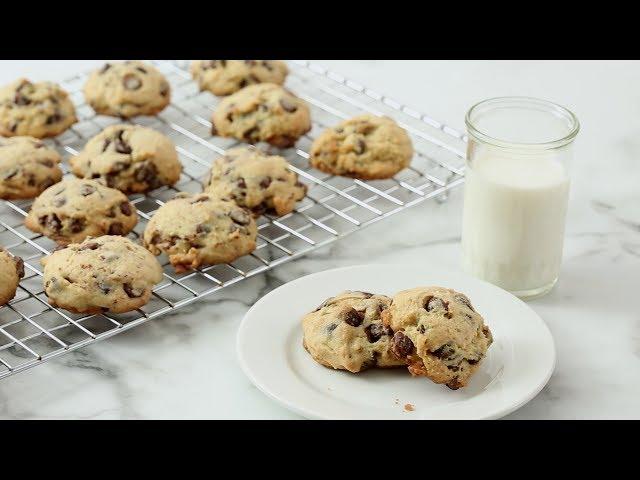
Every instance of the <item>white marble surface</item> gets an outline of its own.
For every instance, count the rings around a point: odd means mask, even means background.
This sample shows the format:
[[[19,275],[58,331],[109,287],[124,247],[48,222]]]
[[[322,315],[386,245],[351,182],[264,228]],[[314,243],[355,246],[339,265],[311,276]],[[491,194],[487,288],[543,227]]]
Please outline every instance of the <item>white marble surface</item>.
[[[577,142],[564,262],[559,284],[550,295],[529,303],[549,325],[556,342],[558,357],[557,368],[547,387],[532,401],[508,417],[513,419],[640,418],[640,309],[637,297],[640,285],[640,62],[513,62],[509,61],[355,62],[322,61],[327,66],[377,90],[386,93],[460,130],[467,107],[482,98],[503,95],[530,95],[557,101],[574,110],[583,125]],[[174,315],[161,318],[96,345],[77,351],[31,370],[0,381],[0,418],[92,419],[205,418],[299,418],[266,398],[243,376],[235,356],[235,335],[238,323],[249,306],[272,288],[305,274],[327,268],[377,261],[421,263],[426,270],[432,265],[460,269],[461,188],[442,206],[431,201],[373,226],[304,258],[279,267],[267,274],[229,288]],[[36,79],[61,79],[91,62],[26,62],[0,61],[0,85],[21,74]]]

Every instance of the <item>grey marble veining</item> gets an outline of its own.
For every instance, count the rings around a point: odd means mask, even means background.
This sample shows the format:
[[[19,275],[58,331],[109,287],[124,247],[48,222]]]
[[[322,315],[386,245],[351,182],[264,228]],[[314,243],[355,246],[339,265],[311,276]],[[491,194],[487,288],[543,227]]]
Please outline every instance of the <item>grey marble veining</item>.
[[[579,116],[583,129],[577,141],[564,258],[560,282],[550,294],[529,304],[547,322],[555,339],[558,358],[556,370],[546,387],[537,397],[507,418],[640,418],[640,310],[635,306],[640,284],[640,136],[640,62],[361,62],[322,62],[330,67],[462,130],[465,109],[475,101],[492,96],[516,94],[542,97],[565,104]],[[101,343],[82,349],[36,368],[0,381],[0,418],[96,419],[197,418],[300,418],[270,401],[245,378],[235,357],[235,333],[242,316],[257,299],[282,284],[306,274],[334,267],[374,262],[409,263],[460,271],[460,232],[462,191],[458,188],[445,203],[428,202],[376,224],[302,258],[221,291],[174,314],[160,318]],[[43,79],[51,69],[47,62],[5,62],[0,71],[0,84],[22,74]],[[59,79],[87,65],[57,62],[56,73]]]

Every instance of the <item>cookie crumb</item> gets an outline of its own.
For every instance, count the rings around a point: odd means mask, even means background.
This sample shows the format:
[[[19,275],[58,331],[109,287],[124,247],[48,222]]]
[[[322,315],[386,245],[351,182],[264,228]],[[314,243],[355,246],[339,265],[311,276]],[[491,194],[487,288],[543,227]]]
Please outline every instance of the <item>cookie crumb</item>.
[[[408,403],[404,405],[404,410],[409,412],[410,411],[414,411],[415,409],[414,405]]]

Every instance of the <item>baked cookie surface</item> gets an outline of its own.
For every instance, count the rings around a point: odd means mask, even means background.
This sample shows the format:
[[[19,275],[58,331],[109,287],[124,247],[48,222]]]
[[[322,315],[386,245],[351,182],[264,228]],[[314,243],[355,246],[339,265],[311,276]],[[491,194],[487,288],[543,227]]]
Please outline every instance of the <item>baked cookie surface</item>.
[[[20,136],[8,138],[0,138],[0,199],[19,199],[34,198],[47,188],[61,180],[62,172],[59,166],[61,159],[59,154],[53,149],[47,147],[43,142],[33,137]]]
[[[0,88],[0,134],[7,137],[16,136],[29,136],[40,138],[55,136],[63,132],[77,120],[73,104],[65,91],[56,84],[51,82],[41,82],[33,83],[24,78],[22,78]]]
[[[139,115],[155,115],[164,109],[170,102],[171,92],[170,86],[163,74],[151,65],[138,61],[128,61],[120,63],[107,63],[101,68],[91,73],[84,87],[84,94],[86,102],[99,114],[128,118]]]
[[[395,333],[392,342],[392,350],[398,358],[405,360],[411,373],[415,375],[427,377],[436,383],[446,384],[451,390],[466,386],[470,378],[479,366],[493,340],[490,330],[484,323],[482,316],[476,312],[468,298],[463,294],[450,289],[439,287],[419,287],[401,292],[393,296],[392,304],[383,314],[384,325],[390,326]]]
[[[164,135],[153,129],[137,125],[122,124],[109,126],[88,141],[83,150],[69,160],[74,175],[81,178],[96,179],[108,186],[129,193],[139,193],[149,191],[164,185],[172,185],[178,181],[182,168],[173,143]]]
[[[357,372],[374,367],[380,368],[406,366],[405,362],[394,355],[391,351],[392,330],[383,325],[381,315],[389,306],[391,299],[387,296],[355,291],[345,291],[334,297],[327,299],[314,311],[303,316],[302,323],[304,337],[303,344],[314,360],[323,365],[332,368]]]
[[[412,143],[407,133],[390,118],[371,115],[361,115],[342,122],[334,127],[327,129],[314,141],[310,150],[310,163],[314,168],[331,174],[366,179],[382,179],[391,177],[401,170],[409,166],[413,155],[413,148]]]
[[[288,163],[283,157],[266,154],[254,147],[238,147],[226,151],[224,156],[217,158],[212,167],[209,182],[205,190],[218,198],[226,198],[234,200],[237,204],[249,209],[256,215],[266,212],[274,212],[280,216],[291,212],[295,207],[296,202],[305,197],[307,189],[306,185],[298,181],[297,174],[288,169]]]
[[[137,222],[137,212],[126,196],[121,191],[107,187],[97,181],[86,179],[68,178],[46,190],[35,200],[25,221],[25,225],[34,232],[39,232],[63,245],[82,242],[87,237],[99,237],[103,235],[125,235],[133,229]]]
[[[10,301],[15,295],[20,279],[24,277],[24,264],[21,258],[12,256],[1,247],[0,248],[0,306],[4,305]]]
[[[283,84],[288,73],[288,69],[286,63],[276,60],[196,60],[191,63],[190,71],[194,80],[198,83],[200,90],[206,90],[218,96],[225,96],[233,93],[249,85],[260,83],[271,83],[279,85]]]
[[[150,299],[153,286],[163,279],[162,268],[154,256],[141,246],[124,237],[118,236],[103,236],[95,239],[89,238],[78,244],[72,244],[65,248],[56,251],[43,259],[45,292],[51,304],[78,313],[93,313],[106,312],[121,313],[137,309],[146,304]]]
[[[308,132],[311,127],[311,122],[309,108],[305,102],[280,86],[272,83],[261,83],[248,86],[222,100],[214,112],[212,119],[212,134],[235,138],[251,143],[266,142],[281,148],[285,148],[293,146],[300,136]]]
[[[157,210],[147,225],[143,237],[143,243],[148,250],[155,255],[166,253],[176,272],[181,273],[200,266],[227,263],[253,251],[256,247],[257,226],[249,212],[231,201],[217,199],[207,194],[180,194],[175,198],[167,202]]]

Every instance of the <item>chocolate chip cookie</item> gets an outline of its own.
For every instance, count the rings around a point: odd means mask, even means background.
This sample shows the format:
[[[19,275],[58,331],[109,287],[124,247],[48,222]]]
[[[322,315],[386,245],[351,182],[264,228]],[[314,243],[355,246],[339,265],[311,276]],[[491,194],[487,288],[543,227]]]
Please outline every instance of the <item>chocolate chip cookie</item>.
[[[200,90],[207,90],[218,96],[223,96],[231,94],[249,85],[260,83],[270,83],[282,85],[288,73],[288,68],[284,62],[275,60],[196,60],[191,63],[190,70],[194,80],[198,83]]]
[[[214,112],[212,120],[212,134],[240,139],[249,143],[266,142],[281,148],[285,148],[293,146],[300,136],[308,132],[311,127],[310,112],[305,102],[280,86],[272,83],[262,83],[248,86],[222,100]]]
[[[235,202],[217,199],[207,194],[188,195],[180,193],[176,198],[166,203],[153,215],[144,232],[143,243],[155,256],[165,252],[176,271],[180,273],[206,265],[227,263],[253,251],[256,247],[257,228],[255,222],[248,211],[238,206]]]
[[[8,138],[0,138],[0,199],[19,199],[34,198],[47,188],[61,180],[62,172],[58,165],[61,160],[60,156],[54,149],[46,147],[41,141],[33,137],[21,136]]]
[[[12,256],[1,247],[0,248],[0,306],[4,305],[10,301],[15,295],[20,279],[24,277],[24,264],[21,258]]]
[[[25,225],[34,232],[41,233],[62,245],[81,242],[89,236],[94,237],[105,235],[125,235],[133,229],[137,222],[137,212],[124,194],[118,190],[107,187],[97,181],[85,179],[69,178],[45,190],[35,201],[25,221]]]
[[[365,179],[382,179],[391,177],[401,170],[409,166],[413,155],[413,148],[412,143],[407,133],[390,118],[371,115],[361,115],[342,122],[336,126],[326,130],[314,141],[310,150],[310,163],[314,168],[330,174]]]
[[[0,89],[0,134],[7,137],[16,136],[29,136],[40,138],[56,136],[64,131],[77,121],[74,107],[66,92],[55,83],[47,82],[41,82],[33,83],[22,77]]]
[[[402,359],[398,359],[391,351],[391,342],[393,333],[389,327],[383,325],[381,315],[389,306],[391,299],[387,296],[355,291],[346,291],[334,297],[329,298],[312,312],[303,317],[302,322],[304,336],[303,344],[314,360],[323,365],[331,368],[345,370],[355,373],[373,367],[397,367],[406,365]]]
[[[481,315],[476,311],[467,297],[463,294],[450,289],[439,287],[420,287],[400,292],[393,296],[392,305],[382,313],[384,324],[395,332],[392,342],[392,350],[398,359],[402,359],[407,363],[409,371],[415,376],[425,376],[436,383],[445,384],[453,390],[466,386],[470,378],[478,368],[492,342],[492,336]]]
[[[110,125],[100,133],[89,140],[81,152],[69,160],[73,173],[78,177],[98,180],[110,187],[118,189],[126,193],[140,193],[155,189],[164,185],[173,185],[180,177],[182,167],[173,144],[166,136],[150,128],[137,125]]]
[[[152,287],[163,279],[162,268],[154,256],[141,246],[124,237],[118,236],[103,236],[95,239],[89,238],[84,241],[56,251],[43,259],[45,292],[51,304],[78,313],[96,313],[105,312],[122,313],[140,308],[150,300]]]
[[[155,115],[164,109],[170,102],[171,92],[170,86],[163,74],[154,67],[139,61],[128,61],[121,63],[107,63],[90,75],[84,87],[85,101],[99,114],[128,118],[139,115]]]
[[[209,183],[205,190],[218,198],[225,198],[234,200],[238,205],[248,208],[257,216],[265,212],[271,212],[280,216],[289,213],[294,209],[296,202],[304,198],[307,188],[303,183],[299,182],[297,174],[288,169],[288,164],[283,157],[267,155],[253,146],[233,148],[225,152],[225,155],[217,159],[212,166]]]

